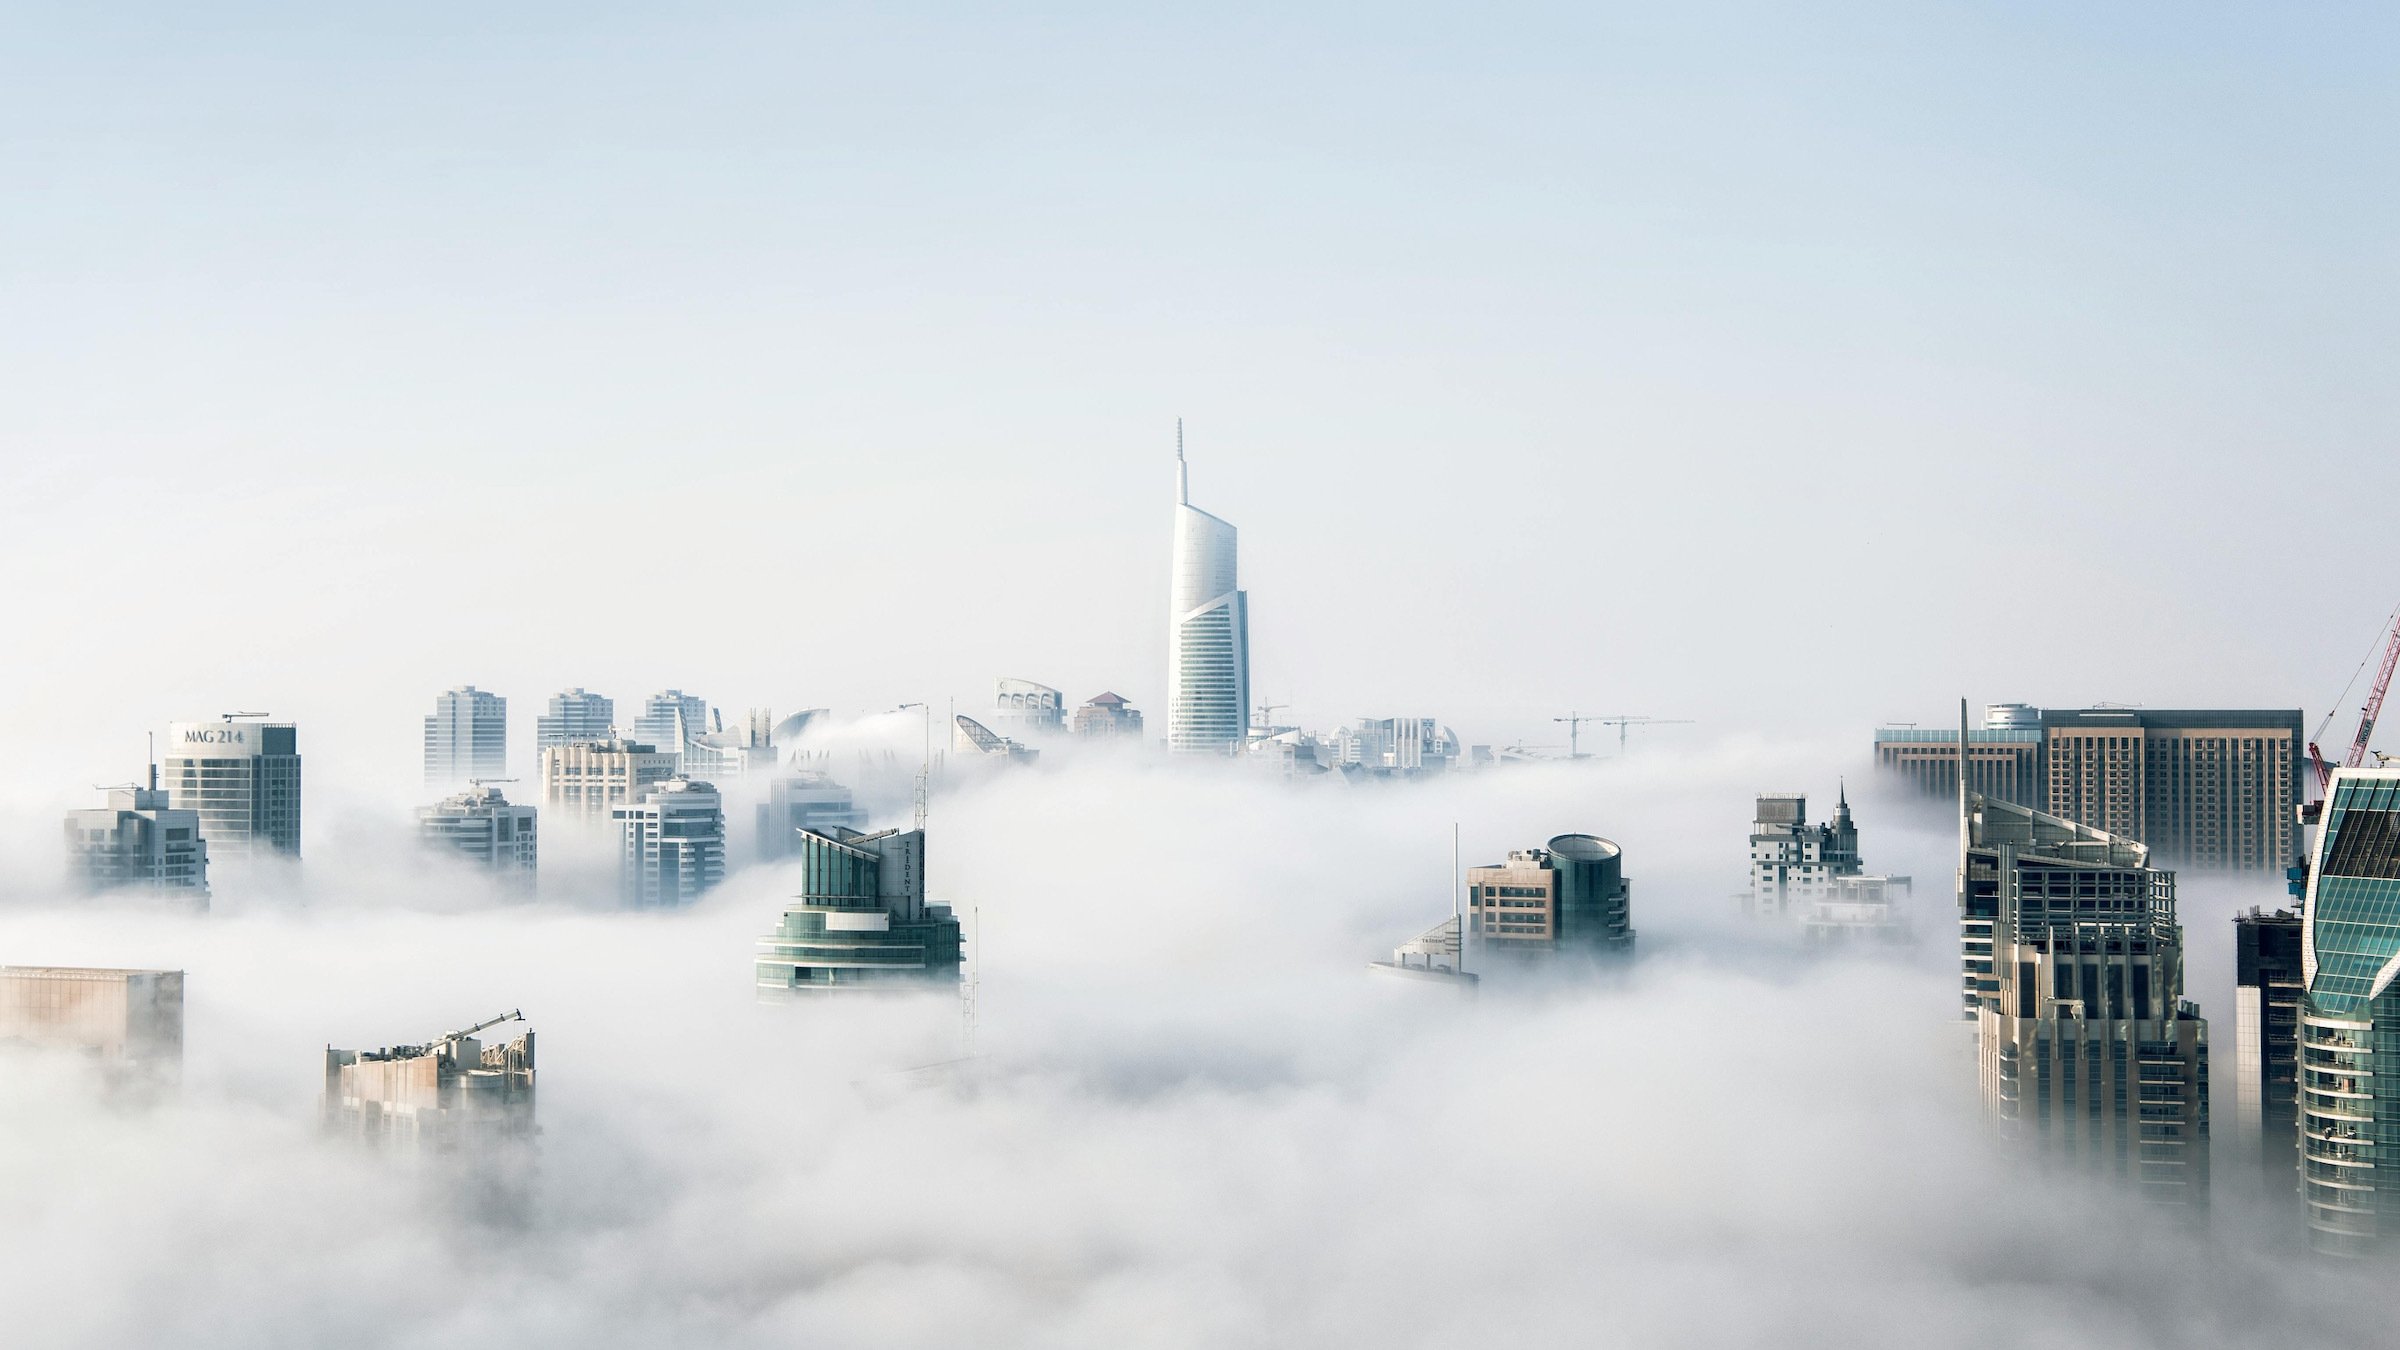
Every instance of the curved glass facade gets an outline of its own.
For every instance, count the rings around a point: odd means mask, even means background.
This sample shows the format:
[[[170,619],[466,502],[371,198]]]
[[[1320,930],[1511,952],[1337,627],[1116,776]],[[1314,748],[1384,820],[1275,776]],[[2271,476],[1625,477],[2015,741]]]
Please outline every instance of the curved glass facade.
[[[2383,1224],[2386,1192],[2400,1194],[2400,988],[2393,985],[2400,968],[2400,770],[2343,770],[2337,773],[2328,791],[2305,899],[2302,955],[2306,989],[2300,1025],[2299,1099],[2303,1195],[2307,1205],[2312,1246],[2325,1255],[2352,1257],[2390,1251],[2397,1224]]]
[[[1249,697],[1246,594],[1238,588],[1238,532],[1234,526],[1179,499],[1176,509],[1170,607],[1168,742],[1177,753],[1220,753],[1240,747],[1247,733]]]

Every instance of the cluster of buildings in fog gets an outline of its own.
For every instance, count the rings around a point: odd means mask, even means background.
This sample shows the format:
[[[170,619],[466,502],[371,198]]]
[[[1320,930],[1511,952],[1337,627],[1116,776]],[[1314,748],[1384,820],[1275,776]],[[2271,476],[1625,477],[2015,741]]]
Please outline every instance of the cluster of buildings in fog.
[[[2199,1208],[2212,1188],[2209,1023],[2187,992],[2177,870],[2283,878],[2295,906],[2236,922],[2236,1158],[2297,1198],[2318,1251],[2355,1256],[2400,1244],[2400,770],[2365,767],[2366,742],[2400,654],[2399,626],[2348,757],[2336,767],[2304,738],[2299,710],[2048,709],[1995,703],[1976,726],[1879,728],[1872,753],[1882,776],[1956,812],[1959,1017],[1974,1028],[1979,1085],[1994,1132],[2029,1156],[2110,1174],[2158,1202]],[[507,699],[467,685],[441,693],[423,724],[423,781],[442,796],[416,813],[421,840],[518,888],[532,885],[546,832],[605,832],[628,907],[682,907],[722,881],[728,869],[728,789],[748,806],[759,860],[788,866],[799,888],[755,947],[756,990],[767,998],[961,983],[966,937],[954,908],[928,899],[925,816],[936,745],[930,705],[914,788],[914,826],[869,831],[869,812],[805,745],[828,714],[751,711],[731,725],[700,696],[664,689],[621,723],[613,700],[578,687],[553,695],[535,723],[536,788],[511,799]],[[1171,755],[1241,758],[1290,776],[1411,779],[1535,753],[1467,745],[1432,717],[1362,718],[1325,734],[1281,724],[1252,686],[1249,593],[1240,584],[1236,527],[1192,504],[1178,427],[1164,727],[1110,691],[1073,706],[1057,688],[1003,678],[989,708],[949,713],[942,740],[948,760],[1022,766],[1061,744],[1158,745]],[[65,828],[72,870],[90,888],[143,888],[207,904],[212,861],[300,854],[303,779],[296,727],[255,713],[173,724],[145,783],[108,788],[105,806],[71,812]],[[1599,970],[1631,960],[1636,942],[1623,848],[1597,835],[1570,832],[1453,875],[1453,912],[1374,968],[1468,990],[1490,972]],[[480,1026],[420,1045],[326,1054],[327,1119],[375,1138],[521,1137],[531,1129],[533,1040],[483,1046]],[[1908,937],[1912,877],[1868,871],[1845,784],[1828,819],[1812,822],[1804,792],[1756,795],[1740,907],[1756,923],[1787,926],[1811,948],[1872,948]],[[0,1038],[65,1039],[120,1059],[180,1046],[180,975],[100,971],[0,970]],[[1564,717],[1571,759],[1586,721],[1628,728],[1665,719]]]

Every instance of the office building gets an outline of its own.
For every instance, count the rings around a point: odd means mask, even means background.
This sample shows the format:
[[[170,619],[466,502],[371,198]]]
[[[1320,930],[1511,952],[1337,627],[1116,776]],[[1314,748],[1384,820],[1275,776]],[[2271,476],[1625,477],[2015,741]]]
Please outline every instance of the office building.
[[[1073,734],[1079,738],[1108,740],[1121,738],[1139,741],[1143,733],[1143,715],[1122,697],[1111,692],[1105,692],[1089,700],[1074,712],[1071,727]]]
[[[671,689],[653,695],[645,702],[643,712],[635,719],[633,735],[662,751],[677,754],[679,763],[687,742],[709,731],[708,710],[704,699]]]
[[[1353,777],[1380,778],[1411,778],[1445,771],[1461,758],[1460,738],[1433,718],[1362,718],[1317,742],[1319,763]]]
[[[2338,769],[2327,789],[2310,863],[2303,908],[2303,999],[2300,1011],[2300,1131],[2302,1182],[2312,1248],[2326,1256],[2391,1258],[2400,1254],[2400,989],[2394,986],[2400,971],[2400,769]]]
[[[435,711],[424,720],[424,774],[428,787],[450,787],[476,780],[507,777],[506,735],[507,723],[505,698],[466,685],[438,695]]]
[[[481,785],[453,795],[419,810],[420,840],[430,847],[460,855],[516,885],[530,887],[538,862],[538,810],[532,805],[511,804],[496,786]]]
[[[523,1015],[515,1011],[426,1043],[386,1047],[371,1051],[325,1050],[322,1114],[329,1131],[405,1155],[484,1155],[504,1145],[528,1143],[535,1134],[535,1034],[529,1030],[513,1041],[487,1046],[477,1038],[480,1032]]]
[[[548,747],[542,751],[541,770],[542,809],[554,826],[560,821],[594,824],[608,822],[614,808],[639,799],[654,786],[676,775],[676,757],[659,751],[650,744],[612,738],[601,742],[578,742]]]
[[[1015,763],[1030,763],[1038,758],[1039,750],[1016,740],[1001,736],[974,719],[963,714],[956,714],[953,719],[952,749],[963,756],[975,758],[986,758]]]
[[[147,788],[129,785],[107,789],[107,806],[69,812],[64,824],[70,879],[87,892],[123,889],[155,891],[187,899],[204,908],[208,897],[207,873],[208,851],[197,811],[172,808],[153,765]]]
[[[2149,867],[2147,846],[2075,822],[1972,793],[1964,795],[1959,897],[1966,968],[1966,1014],[1976,1022],[1979,1077],[1987,1113],[2004,1145],[2045,1159],[2092,1169],[2131,1182],[2145,1198],[2162,1204],[2206,1205],[2209,1179],[2208,1025],[2183,994],[2182,930],[2176,918],[2174,874]]]
[[[991,726],[1005,736],[1033,739],[1059,734],[1065,727],[1063,696],[1060,691],[1031,681],[1013,678],[1001,678],[998,683]]]
[[[725,824],[720,797],[713,785],[677,777],[654,785],[641,800],[611,809],[620,831],[620,874],[622,898],[633,907],[671,907],[690,903],[723,878],[725,866]]]
[[[777,779],[770,784],[768,800],[757,805],[758,847],[760,859],[771,861],[789,856],[798,850],[800,830],[823,834],[836,830],[864,831],[868,814],[856,805],[852,792],[823,772],[802,770]]]
[[[1250,681],[1246,592],[1238,586],[1237,531],[1231,524],[1191,505],[1179,422],[1176,466],[1177,492],[1171,576],[1170,613],[1168,739],[1170,751],[1181,754],[1226,754],[1239,750],[1247,736]]]
[[[2305,988],[2301,915],[2285,909],[2267,915],[2255,907],[2246,915],[2236,916],[2236,1035],[2235,1134],[2238,1158],[2256,1161],[2272,1192],[2290,1194],[2296,1186],[2298,1159],[2297,1111],[2300,1008]]]
[[[786,907],[775,931],[759,942],[755,981],[762,997],[917,988],[956,988],[964,950],[961,928],[948,905],[926,903],[925,840],[923,830],[889,830],[867,835],[838,827],[825,833],[805,832],[798,837],[803,893]]]
[[[1552,838],[1546,847],[1510,851],[1506,863],[1470,868],[1467,875],[1469,915],[1477,949],[1491,958],[1631,957],[1636,937],[1630,922],[1630,886],[1623,874],[1621,849],[1613,842],[1586,834],[1566,834]]]
[[[551,696],[545,713],[537,718],[536,748],[543,751],[552,747],[614,740],[612,700],[577,687]]]
[[[2019,804],[2149,844],[2159,865],[2191,869],[2280,872],[2297,850],[2295,808],[2304,797],[2305,750],[2299,710],[2151,710],[2116,708],[2040,711],[2019,703],[1988,707],[1984,726],[1969,733],[1970,792]],[[1949,798],[1956,790],[1959,754],[1956,733],[1887,727],[1876,732],[1877,763],[1930,795]]]
[[[180,971],[24,966],[0,966],[0,1046],[14,1045],[87,1054],[97,1060],[113,1075],[171,1078],[179,1074],[183,1052],[184,974]]]
[[[213,861],[270,855],[298,858],[301,847],[302,761],[296,747],[296,729],[292,724],[257,721],[237,715],[214,721],[170,724],[164,774],[172,809],[196,812]]]

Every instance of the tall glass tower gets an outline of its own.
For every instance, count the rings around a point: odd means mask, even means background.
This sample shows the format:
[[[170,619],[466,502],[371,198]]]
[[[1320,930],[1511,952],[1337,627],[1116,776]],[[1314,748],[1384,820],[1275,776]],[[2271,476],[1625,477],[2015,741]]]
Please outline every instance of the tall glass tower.
[[[1190,504],[1180,421],[1177,430],[1177,490],[1170,609],[1168,740],[1175,753],[1225,753],[1239,748],[1245,738],[1250,692],[1246,593],[1238,588],[1236,527]]]
[[[2311,860],[2302,920],[2303,999],[2300,1011],[2300,1142],[2311,1242],[2318,1252],[2338,1256],[2390,1255],[2400,1234],[2400,986],[2394,983],[2400,972],[2400,769],[2338,769],[2322,804],[2322,826]]]

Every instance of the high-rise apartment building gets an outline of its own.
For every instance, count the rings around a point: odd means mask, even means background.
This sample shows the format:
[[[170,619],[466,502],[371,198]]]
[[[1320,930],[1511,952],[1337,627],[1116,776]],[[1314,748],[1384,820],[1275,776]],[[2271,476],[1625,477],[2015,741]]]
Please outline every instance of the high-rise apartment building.
[[[659,751],[650,744],[612,738],[597,742],[577,742],[548,747],[542,751],[541,778],[544,811],[553,822],[566,821],[591,824],[609,821],[613,808],[639,799],[654,786],[676,776],[677,757]]]
[[[1140,739],[1143,733],[1143,715],[1122,697],[1111,692],[1105,692],[1089,700],[1075,711],[1071,725],[1074,736],[1089,739]]]
[[[634,720],[634,735],[664,752],[675,754],[679,762],[688,742],[709,732],[708,710],[704,699],[672,689],[651,695],[645,703],[643,712]]]
[[[1745,908],[1753,915],[1785,915],[1796,907],[1803,910],[1830,892],[1835,878],[1862,874],[1856,829],[1846,798],[1846,788],[1840,792],[1833,820],[1821,825],[1809,825],[1805,794],[1769,793],[1757,796],[1753,829],[1749,838],[1750,886]]]
[[[74,1051],[96,1056],[113,1076],[128,1072],[148,1077],[171,1078],[180,1072],[184,1025],[184,973],[180,971],[55,967],[0,966],[0,1045],[17,1044]]]
[[[325,1049],[323,1115],[328,1130],[406,1155],[464,1155],[468,1161],[479,1161],[501,1146],[529,1142],[535,1134],[535,1034],[530,1031],[505,1044],[485,1046],[476,1033],[523,1016],[513,1012],[430,1042],[364,1051]]]
[[[499,779],[507,776],[506,734],[507,730],[506,698],[467,685],[437,695],[436,710],[424,720],[424,773],[427,786],[447,787],[481,779]]]
[[[2194,869],[2280,872],[2296,852],[2295,809],[2304,796],[2305,751],[2299,710],[2032,709],[2016,703],[1988,708],[1985,726],[1968,735],[1969,791],[2024,805],[2150,845],[2159,864]],[[1947,797],[1956,790],[1959,749],[1955,733],[1888,727],[1876,732],[1877,763],[1932,795]]]
[[[546,711],[537,720],[536,748],[542,751],[552,747],[610,740],[614,738],[612,700],[576,687],[550,696]]]
[[[769,799],[757,807],[758,849],[761,860],[777,860],[794,854],[800,846],[799,831],[827,834],[835,830],[863,831],[868,814],[856,805],[852,792],[823,772],[802,770],[777,779],[769,785]]]
[[[1238,750],[1246,739],[1250,686],[1246,592],[1238,588],[1237,531],[1231,524],[1191,505],[1179,422],[1176,465],[1177,483],[1170,603],[1168,743],[1174,753],[1223,754]]]
[[[272,854],[298,858],[301,846],[301,764],[294,725],[230,717],[216,721],[171,723],[164,762],[165,782],[173,809],[197,812],[213,860]]]
[[[1979,1073],[1985,1106],[2004,1144],[2132,1181],[2146,1198],[2162,1203],[2204,1205],[2209,1191],[2208,1029],[2196,1006],[2183,999],[2182,942],[2172,873],[2150,868],[2145,845],[2019,805],[1964,793],[1959,895],[1966,969],[1966,1012],[1977,1024]]]
[[[644,908],[686,905],[723,879],[725,867],[725,824],[720,795],[711,784],[675,777],[654,786],[640,800],[611,809],[620,831],[620,876],[622,896],[629,905]]]
[[[1546,848],[1511,850],[1505,863],[1470,868],[1467,874],[1469,916],[1474,940],[1484,956],[1497,958],[1628,957],[1634,952],[1635,934],[1630,921],[1630,885],[1622,872],[1622,851],[1616,843],[1586,834],[1564,834],[1551,839]]]
[[[127,786],[108,789],[107,806],[71,811],[64,822],[70,878],[88,892],[119,889],[140,889],[185,896],[204,908],[207,902],[207,847],[197,811],[173,808],[153,766],[147,787]]]
[[[2400,1256],[2400,984],[2400,769],[2336,769],[2325,796],[2304,898],[2302,962],[2305,987],[2300,1014],[2300,1140],[2303,1191],[2313,1249],[2332,1257]]]
[[[925,839],[923,830],[890,830],[865,835],[837,827],[823,833],[802,832],[798,845],[803,891],[784,911],[776,930],[759,942],[755,979],[762,998],[925,985],[954,988],[960,977],[963,948],[961,927],[949,906],[926,902]]]
[[[1040,738],[1060,733],[1065,727],[1064,697],[1059,690],[1027,680],[1003,677],[998,682],[991,726],[1006,737]]]
[[[431,847],[463,856],[519,886],[531,886],[538,862],[538,812],[533,805],[511,804],[497,787],[481,784],[418,810],[421,841]]]
[[[2284,909],[2268,915],[2255,907],[2246,915],[2236,916],[2236,1035],[2235,1134],[2239,1157],[2256,1160],[2272,1191],[2290,1194],[2297,1178],[2297,1110],[2300,1007],[2305,989],[2301,915]]]

